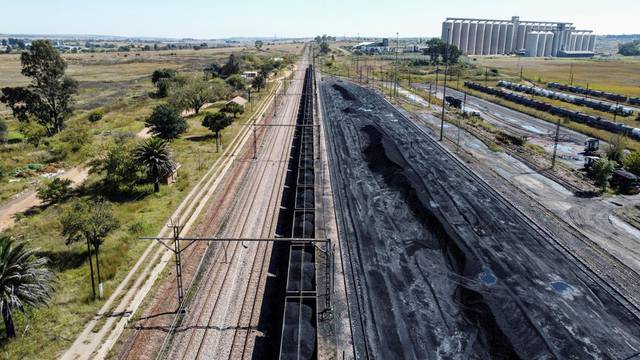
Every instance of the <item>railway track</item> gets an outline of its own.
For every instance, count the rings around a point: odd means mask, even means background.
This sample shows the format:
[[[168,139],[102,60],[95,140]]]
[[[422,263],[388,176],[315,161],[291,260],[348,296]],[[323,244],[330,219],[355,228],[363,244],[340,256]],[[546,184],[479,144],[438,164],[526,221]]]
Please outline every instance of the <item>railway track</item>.
[[[206,290],[203,301],[194,298],[194,314],[186,319],[173,340],[169,358],[191,359],[215,357],[217,359],[242,359],[250,357],[255,339],[252,335],[258,321],[259,309],[264,289],[264,278],[266,273],[272,244],[264,242],[242,244],[238,242],[230,242],[226,248],[219,247],[215,253],[212,266],[208,269],[203,277],[205,283],[199,287]],[[253,163],[229,212],[230,216],[226,221],[225,236],[238,238],[245,237],[273,237],[277,219],[277,210],[286,171],[286,162],[289,152],[288,144],[294,130],[293,126],[277,126],[266,129],[262,139],[257,161]],[[295,113],[297,102],[293,99],[287,99],[279,121],[273,124],[280,125],[292,124],[293,119],[290,114]],[[268,199],[261,201],[260,197],[265,190],[269,190]],[[225,250],[230,257],[227,263],[222,263]],[[235,297],[242,293],[241,300]],[[266,211],[264,217],[260,210]]]
[[[597,258],[607,263],[594,263],[586,259],[594,256],[584,253],[577,255],[576,250],[559,241],[552,233],[542,227],[518,206],[498,192],[499,196],[528,220],[530,225],[546,239],[564,251],[570,259],[580,264],[584,268],[591,269],[593,274],[605,287],[612,296],[617,299],[631,312],[640,319],[640,297],[637,292],[620,290],[628,288],[624,284],[640,284],[640,274],[616,258],[576,228],[547,210],[547,215],[552,217],[560,223],[563,229],[584,243]],[[542,175],[560,184],[576,194],[584,192],[584,188],[574,185],[547,169],[542,169],[514,150],[508,147],[503,147],[507,153],[531,168],[536,169]],[[453,156],[471,176],[486,184],[486,182],[462,163],[459,159]],[[475,131],[469,133],[486,143],[495,141],[480,133]],[[522,192],[527,198],[544,208],[544,205],[527,193]],[[455,144],[457,140],[445,135],[445,139]],[[407,119],[412,120],[412,117],[397,109]],[[421,128],[417,126],[415,127],[430,137],[430,135]],[[494,172],[501,178],[508,182],[499,172]],[[615,275],[610,274],[611,269],[615,270]],[[409,121],[415,126],[415,121]],[[462,128],[468,132],[469,128]]]
[[[576,254],[574,250],[558,240],[556,236],[542,227],[518,206],[499,192],[495,192],[503,202],[518,212],[538,234],[561,251],[567,259],[576,263],[586,276],[598,283],[602,284],[605,290],[624,307],[640,319],[640,295],[632,293],[623,293],[618,286],[611,286],[612,281],[619,284],[640,284],[640,275],[622,262],[614,258],[606,251],[575,229],[568,225],[565,229],[581,240],[600,257],[608,262],[607,266],[599,266],[595,269],[593,264]],[[431,135],[396,108],[393,104],[389,103],[400,115],[408,119],[410,124],[417,130],[425,134],[426,138],[435,146],[440,147],[450,160],[459,164],[461,169],[469,176],[476,180],[476,182],[486,189],[490,189],[490,185],[473,171],[464,163],[445,148],[432,139]],[[624,271],[617,274],[616,281],[612,278],[606,278],[598,272],[605,271],[609,267],[615,269],[624,269]],[[453,143],[453,139],[448,139]]]
[[[562,271],[560,267],[550,267],[551,271],[556,272],[571,284],[593,284],[584,289],[591,295],[597,294],[593,299],[598,310],[594,309],[586,303],[576,304],[569,307],[568,314],[579,310],[584,311],[584,318],[574,316],[573,321],[581,327],[589,320],[586,315],[592,311],[597,311],[612,319],[618,319],[612,322],[620,321],[627,328],[628,334],[635,334],[632,324],[638,321],[638,308],[633,299],[626,296],[632,289],[622,293],[615,288],[611,277],[618,269],[610,273],[600,274],[599,272],[607,272],[607,267],[617,267],[618,262],[612,262],[608,259],[603,259],[597,254],[590,253],[589,247],[571,239],[571,243],[565,244],[565,239],[557,239],[554,234],[539,226],[536,221],[525,213],[515,204],[501,194],[495,194],[498,204],[490,206],[486,209],[482,207],[482,203],[492,200],[488,197],[486,201],[482,194],[491,194],[492,190],[489,184],[482,179],[446,149],[442,151],[432,151],[442,147],[426,133],[426,129],[420,127],[408,120],[407,130],[399,133],[398,138],[394,138],[399,153],[390,146],[388,151],[392,151],[393,161],[399,164],[411,164],[415,162],[421,162],[419,158],[411,156],[412,145],[402,139],[402,135],[411,136],[419,132],[425,134],[424,146],[428,149],[429,155],[424,155],[424,151],[420,150],[423,154],[422,158],[423,162],[418,165],[425,169],[415,180],[422,183],[421,189],[431,194],[429,183],[434,189],[440,188],[446,191],[440,194],[434,192],[432,196],[435,202],[427,206],[448,208],[462,206],[459,211],[463,212],[470,224],[475,224],[472,229],[466,230],[462,224],[459,230],[464,231],[472,231],[482,237],[482,241],[476,244],[469,241],[468,246],[468,251],[474,254],[478,251],[488,254],[492,254],[490,249],[494,248],[499,251],[487,258],[491,261],[491,267],[499,269],[509,269],[513,271],[520,271],[524,269],[533,270],[532,276],[538,277],[535,273],[538,269],[545,271],[547,264],[561,264],[566,262],[568,268]],[[564,350],[572,348],[568,345],[564,346],[557,343],[548,343],[556,340],[548,334],[550,324],[540,320],[539,315],[546,314],[553,317],[560,316],[555,305],[552,306],[553,314],[549,314],[538,304],[547,304],[548,290],[538,287],[537,283],[525,286],[532,291],[525,296],[521,292],[524,282],[518,280],[517,276],[511,278],[511,272],[507,271],[507,276],[498,274],[498,278],[505,284],[510,284],[505,289],[501,284],[495,289],[494,293],[498,291],[505,291],[504,299],[510,299],[522,315],[525,322],[530,323],[531,329],[536,331],[539,335],[533,337],[545,342],[544,348],[548,348],[549,354],[556,358],[565,358]],[[376,111],[374,107],[370,107],[365,104],[358,104],[351,108],[341,109],[345,107],[342,101],[337,100],[341,105],[332,113],[338,120],[333,120],[340,124],[345,124],[348,120],[340,117],[340,112],[349,113],[353,111],[358,111],[361,117],[354,119],[355,132],[366,124],[374,118],[379,122],[379,126],[384,129],[390,129],[398,126],[389,121],[385,121],[390,112],[399,113],[400,116],[405,117],[401,111],[392,106],[390,111],[379,109],[375,115],[368,115],[370,111]],[[371,310],[363,315],[362,307],[370,307],[371,298],[361,300],[366,304],[359,304],[352,307],[353,324],[357,331],[353,334],[358,336],[364,326],[377,328],[380,324],[376,325],[376,318],[388,319],[386,315]],[[518,215],[513,222],[517,223],[521,221],[524,226],[512,228],[499,226],[495,228],[485,228],[484,224],[491,224],[490,221],[486,223],[473,214],[477,211],[484,212],[491,210],[487,216],[500,219],[496,216],[509,209],[513,209]],[[354,263],[354,254],[350,254],[352,248],[348,248],[348,263],[351,269],[349,276],[354,278],[349,281],[354,292],[351,297],[355,296],[355,303],[359,302],[362,293],[368,293],[364,290],[373,285],[364,276],[361,280],[356,274],[362,265],[356,258]],[[447,179],[446,175],[442,176],[431,174],[431,171],[439,171],[452,166],[462,169],[461,178],[470,179],[474,185],[467,193],[460,194],[455,189],[455,184],[467,182],[465,180]],[[622,269],[618,275],[621,282],[630,284],[637,283],[637,274]],[[358,341],[358,357],[368,358],[372,346],[365,339]],[[521,262],[514,262],[514,256],[524,256],[523,260],[527,259],[527,255],[541,249],[541,258],[530,257],[532,265],[525,265]],[[526,241],[522,243],[501,242],[494,238],[494,232],[500,237],[526,240],[527,237],[540,239],[540,241],[532,242]],[[588,335],[598,339],[600,335],[604,339],[613,338],[602,328],[602,327],[592,329],[595,335]],[[392,328],[389,328],[389,334],[384,336],[383,347],[388,347],[394,333]],[[442,169],[434,170],[427,165],[435,159],[443,164]],[[620,341],[620,350],[620,354],[629,353],[624,341]],[[354,221],[344,214],[339,214],[342,218],[342,224]],[[371,344],[382,341],[375,336],[376,332],[371,332]],[[479,193],[476,200],[468,202],[469,196],[473,197],[470,191]],[[566,331],[565,326],[563,321],[558,328],[558,331]],[[363,148],[363,144],[353,143],[353,148]],[[455,224],[463,219],[448,219]],[[534,351],[548,351],[537,347],[530,350]],[[367,185],[361,187],[351,186],[354,192]],[[459,281],[470,281],[474,279],[464,277]],[[416,349],[420,349],[422,342],[416,342]],[[496,306],[500,307],[509,305],[498,302]],[[332,168],[333,172],[337,170],[335,160]],[[342,93],[344,100],[349,101],[348,96]],[[342,150],[347,159],[349,151]],[[576,248],[585,250],[574,254]],[[547,272],[543,272],[540,279],[544,279]],[[454,204],[450,206],[449,199],[454,199]],[[369,216],[370,212],[364,211],[363,216]],[[574,340],[579,344],[580,340],[577,336]],[[475,255],[479,260],[485,256]],[[350,125],[345,125],[345,129],[351,129]],[[511,290],[520,292],[517,294],[513,294]],[[489,297],[498,295],[487,293]],[[402,325],[397,329],[401,333]],[[369,137],[369,142],[376,141]],[[348,167],[341,170],[348,172]],[[548,299],[553,303],[553,296]],[[368,96],[362,97],[366,99],[372,99]],[[535,300],[538,295],[540,302]],[[361,94],[357,91],[352,94]],[[481,263],[479,267],[486,266]],[[388,316],[393,319],[393,314]],[[339,95],[331,95],[339,98]],[[341,201],[339,195],[337,201]],[[631,339],[635,335],[629,335]],[[354,138],[354,134],[349,134]],[[505,256],[500,256],[503,252]],[[384,350],[379,347],[379,351]],[[406,165],[397,165],[404,167]]]

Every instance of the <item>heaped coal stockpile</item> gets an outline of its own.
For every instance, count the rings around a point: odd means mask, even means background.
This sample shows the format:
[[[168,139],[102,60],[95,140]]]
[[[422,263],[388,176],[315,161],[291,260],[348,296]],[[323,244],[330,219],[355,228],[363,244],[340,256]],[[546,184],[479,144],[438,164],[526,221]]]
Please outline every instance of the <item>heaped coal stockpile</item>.
[[[579,359],[602,358],[624,359],[640,352],[640,322],[628,309],[629,304],[615,296],[612,290],[551,239],[543,235],[503,198],[440,147],[429,137],[375,93],[346,82],[327,80],[322,86],[332,176],[344,262],[357,358],[404,359],[468,358],[477,359]]]

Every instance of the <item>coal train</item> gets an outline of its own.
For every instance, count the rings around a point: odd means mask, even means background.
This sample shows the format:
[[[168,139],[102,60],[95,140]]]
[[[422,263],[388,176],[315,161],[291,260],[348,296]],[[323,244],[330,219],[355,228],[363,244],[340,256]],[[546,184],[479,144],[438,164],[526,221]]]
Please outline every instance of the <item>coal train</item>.
[[[551,99],[559,100],[577,105],[589,107],[596,110],[607,112],[624,116],[629,116],[633,115],[633,109],[628,108],[621,105],[614,105],[609,103],[563,93],[549,90],[538,87],[519,84],[501,80],[497,83],[500,86],[508,89],[535,95],[547,97]]]
[[[597,128],[609,131],[614,133],[623,134],[637,140],[640,140],[640,128],[634,128],[621,123],[617,123],[597,117],[545,103],[540,101],[534,100],[529,97],[505,91],[499,88],[487,87],[477,83],[471,82],[464,82],[465,86],[471,89],[499,97],[519,104],[562,117]]]
[[[596,97],[603,98],[612,101],[623,103],[627,102],[633,105],[640,105],[640,97],[628,97],[623,95],[596,90],[584,88],[582,87],[563,84],[553,82],[546,85],[550,88],[553,88],[564,91]]]

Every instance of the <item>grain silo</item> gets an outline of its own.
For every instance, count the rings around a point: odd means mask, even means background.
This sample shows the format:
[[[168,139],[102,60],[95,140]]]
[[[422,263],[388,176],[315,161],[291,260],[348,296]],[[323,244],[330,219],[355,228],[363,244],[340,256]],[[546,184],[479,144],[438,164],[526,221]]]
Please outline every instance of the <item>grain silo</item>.
[[[500,27],[500,23],[498,22],[494,22],[491,39],[490,55],[493,55],[498,54],[499,41]]]
[[[529,32],[527,35],[525,47],[527,56],[534,57],[538,56],[538,51],[539,33],[537,32]]]
[[[507,24],[502,22],[499,26],[498,46],[497,49],[496,54],[505,54],[506,43],[507,31]]]
[[[478,23],[476,22],[470,22],[469,27],[468,39],[467,50],[467,54],[471,55],[475,55],[476,53],[476,43],[477,35]]]
[[[576,30],[573,24],[560,22],[520,21],[519,17],[515,16],[510,20],[481,19],[465,18],[447,18],[442,27],[442,39],[450,44],[456,45],[464,55],[507,55],[523,52],[530,56],[587,56],[595,50],[595,36],[589,30]],[[536,46],[535,50],[531,48],[534,37]],[[529,36],[535,32],[534,36]]]
[[[493,26],[493,22],[488,21],[485,25],[484,38],[483,51],[483,55],[490,55],[491,53],[491,46],[492,36]]]
[[[545,42],[544,53],[539,56],[543,56],[547,57],[552,56],[553,50],[554,33],[549,31],[545,33]]]
[[[464,21],[462,24],[461,29],[460,40],[460,44],[459,48],[461,52],[466,53],[468,53],[468,47],[469,31],[469,27],[470,23],[468,21]]]
[[[486,24],[486,22],[479,22],[477,28],[476,37],[475,54],[479,55],[483,55],[484,54],[483,49],[484,51],[484,36]]]
[[[545,52],[546,40],[546,32],[539,32],[538,40],[537,55],[535,56],[540,56],[540,57],[544,56]]]

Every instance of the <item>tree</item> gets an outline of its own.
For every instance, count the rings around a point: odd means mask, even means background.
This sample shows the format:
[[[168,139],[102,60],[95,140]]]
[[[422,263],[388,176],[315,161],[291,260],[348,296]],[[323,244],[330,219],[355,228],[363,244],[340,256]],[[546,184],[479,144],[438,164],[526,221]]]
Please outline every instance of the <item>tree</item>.
[[[242,90],[244,90],[246,86],[245,80],[242,76],[238,74],[234,74],[226,79],[226,84],[228,85],[232,88],[237,91]]]
[[[237,114],[241,114],[244,113],[244,107],[234,102],[229,102],[220,110],[227,113],[233,114],[233,117],[236,118]]]
[[[610,161],[605,158],[602,158],[592,164],[591,173],[594,178],[596,185],[602,188],[603,192],[607,190],[615,168],[614,162]]]
[[[136,159],[146,170],[149,178],[154,183],[154,192],[158,192],[160,190],[159,183],[161,177],[173,171],[174,167],[174,163],[171,158],[170,150],[166,141],[160,138],[151,138],[139,145],[136,149],[134,155]]]
[[[635,41],[624,43],[617,44],[619,49],[618,53],[624,56],[639,56],[640,54],[640,40],[633,40]]]
[[[71,191],[71,187],[72,181],[68,179],[55,178],[55,179],[45,185],[41,186],[38,190],[37,193],[37,197],[45,203],[53,204],[61,201],[68,197]]]
[[[65,76],[66,64],[59,54],[47,40],[34,40],[28,52],[23,52],[21,56],[22,74],[32,79],[31,84],[26,87],[6,87],[1,90],[0,102],[5,103],[12,111],[14,116],[20,121],[27,122],[32,119],[41,125],[45,127],[49,136],[56,134],[64,128],[64,122],[72,113],[72,96],[78,92],[78,83],[74,80]]]
[[[113,213],[111,204],[105,200],[99,199],[95,201],[89,200],[76,201],[71,207],[66,209],[61,218],[62,229],[62,233],[66,238],[66,245],[84,240],[87,244],[91,274],[92,292],[95,300],[95,288],[92,261],[91,263],[92,248],[95,252],[97,277],[100,298],[103,298],[103,293],[102,280],[100,270],[99,253],[99,249],[105,238],[111,231],[118,228],[119,224]]]
[[[625,168],[630,172],[638,176],[640,176],[640,151],[635,151],[635,152],[628,154],[624,159],[623,163]]]
[[[448,63],[449,65],[458,63],[459,58],[462,54],[461,52],[456,45],[448,44],[445,50],[445,48],[442,49],[442,53],[443,61]]]
[[[226,81],[221,79],[217,78],[210,81],[209,80],[209,84],[213,95],[213,101],[215,101],[227,99],[232,92],[232,88],[228,85]]]
[[[260,73],[253,79],[252,83],[252,87],[258,90],[259,92],[265,85],[266,87],[266,77],[261,73]]]
[[[224,64],[220,70],[220,75],[225,78],[231,76],[231,75],[240,73],[241,68],[241,64],[235,54],[231,54],[228,59],[226,63]]]
[[[612,161],[614,161],[618,163],[622,163],[624,158],[625,153],[624,152],[626,147],[628,143],[628,139],[623,135],[615,135],[610,138],[608,143],[608,147],[606,151],[607,158]]]
[[[110,148],[104,157],[98,158],[91,163],[91,173],[106,173],[102,181],[104,188],[107,193],[115,195],[124,192],[132,192],[136,184],[144,178],[144,169],[134,155],[133,148],[128,144],[117,144]]]
[[[145,126],[149,127],[151,133],[163,139],[170,140],[177,138],[188,129],[188,124],[175,108],[167,105],[157,105],[154,109],[151,115],[145,122]]]
[[[207,114],[203,120],[202,125],[210,130],[215,133],[216,141],[216,152],[220,151],[219,150],[220,138],[220,133],[223,129],[233,123],[233,119],[227,115],[221,112],[216,113],[212,114],[211,113]]]
[[[255,48],[259,50],[261,49],[263,45],[263,41],[259,40],[256,40],[254,44]]]
[[[28,249],[24,243],[15,244],[9,237],[0,237],[0,308],[5,326],[7,337],[12,338],[16,336],[15,325],[13,321],[13,311],[18,310],[25,312],[27,306],[37,306],[46,305],[51,298],[55,276],[46,266],[49,260],[46,258],[37,256],[38,249]]]
[[[175,78],[177,74],[175,70],[166,68],[162,68],[164,69],[159,69],[155,70],[152,74],[152,83],[156,86],[157,90],[157,96],[162,98],[167,97],[171,81]]]
[[[441,39],[437,38],[430,38],[426,44],[427,46],[423,52],[424,54],[429,56],[432,65],[436,65],[439,63],[439,59],[440,55],[444,52],[444,43]]]
[[[450,44],[446,44],[439,38],[433,38],[426,41],[427,48],[423,52],[424,54],[429,56],[431,65],[435,65],[446,62],[450,64],[456,64],[459,60],[459,58],[462,54],[460,50],[454,45]]]
[[[330,52],[330,48],[327,42],[325,41],[324,41],[320,43],[320,52],[323,54],[328,54]]]
[[[205,104],[216,101],[211,84],[207,81],[200,77],[182,77],[176,85],[172,89],[172,96],[170,101],[176,108],[184,110],[192,109],[195,113],[197,115]]]
[[[38,147],[42,138],[46,137],[47,133],[47,129],[43,126],[37,123],[33,122],[29,122],[25,123],[21,123],[19,129],[21,133],[25,135],[27,142],[31,144],[35,147]]]

